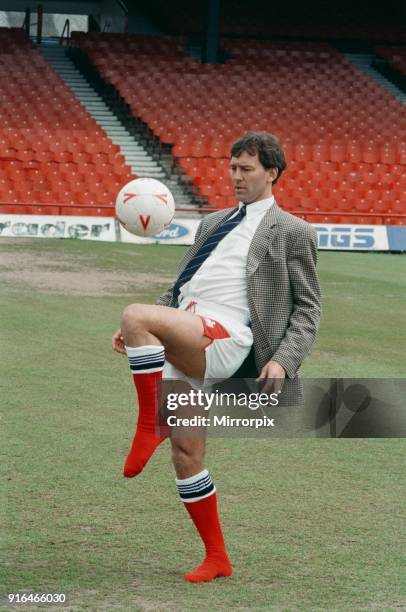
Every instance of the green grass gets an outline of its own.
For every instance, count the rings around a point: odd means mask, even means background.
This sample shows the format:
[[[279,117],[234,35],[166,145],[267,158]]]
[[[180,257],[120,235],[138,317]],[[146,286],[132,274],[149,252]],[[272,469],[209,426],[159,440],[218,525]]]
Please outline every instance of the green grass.
[[[161,446],[140,478],[129,481],[121,477],[122,465],[135,424],[135,399],[125,359],[112,353],[109,343],[123,307],[131,301],[151,302],[168,284],[185,249],[176,247],[122,245],[59,240],[1,240],[0,255],[9,254],[5,272],[15,270],[10,253],[26,260],[33,279],[16,269],[15,277],[5,274],[1,287],[1,324],[2,524],[3,563],[0,592],[67,592],[70,610],[240,610],[400,610],[406,607],[404,574],[401,569],[401,542],[402,520],[399,509],[403,497],[405,443],[400,439],[209,439],[206,462],[216,481],[225,534],[235,568],[234,577],[202,585],[186,584],[181,575],[201,561],[202,547],[177,496],[167,443]],[[320,270],[324,299],[324,317],[316,345],[303,370],[307,376],[358,376],[405,377],[405,257],[379,254],[320,253]],[[63,275],[59,261],[68,270],[81,269],[83,293],[35,285],[35,274],[53,267]],[[96,274],[127,275],[117,291],[87,292],[86,288]],[[149,283],[128,282],[128,275],[148,274]]]
[[[351,253],[321,252],[319,268],[323,299],[323,317],[319,335],[312,352],[312,357],[304,364],[303,373],[308,376],[401,377],[405,377],[406,367],[406,354],[403,349],[406,345],[406,259],[403,255],[368,253]]]

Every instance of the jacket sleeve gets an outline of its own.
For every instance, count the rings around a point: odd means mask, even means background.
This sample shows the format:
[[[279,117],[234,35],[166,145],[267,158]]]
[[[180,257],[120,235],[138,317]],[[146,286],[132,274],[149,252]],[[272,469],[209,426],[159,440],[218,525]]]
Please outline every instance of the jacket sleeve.
[[[310,350],[315,338],[320,323],[321,311],[321,300],[320,287],[316,269],[317,263],[317,234],[313,227],[308,226],[307,231],[303,232],[293,245],[289,253],[287,263],[289,278],[293,295],[293,308],[286,333],[284,337],[272,359],[280,364],[285,370],[289,378],[294,378],[299,367]]]
[[[169,306],[172,300],[173,294],[174,284],[172,284],[164,293],[160,295],[156,302],[156,306],[157,305]]]
[[[156,302],[157,305],[170,306],[173,298],[173,292],[176,279],[173,284],[161,295],[159,297]],[[194,242],[198,239],[201,233],[202,229],[202,225],[204,220],[202,220],[199,225],[196,231]],[[188,256],[190,250],[188,250],[181,262],[180,269],[182,269],[185,260]],[[177,307],[174,304],[173,307]]]

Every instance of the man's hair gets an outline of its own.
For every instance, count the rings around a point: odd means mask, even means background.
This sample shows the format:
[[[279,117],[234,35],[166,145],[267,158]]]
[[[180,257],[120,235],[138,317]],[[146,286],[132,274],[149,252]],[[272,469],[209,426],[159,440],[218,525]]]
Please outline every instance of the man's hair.
[[[249,131],[242,138],[233,143],[231,150],[231,157],[238,157],[245,151],[252,155],[257,154],[259,160],[263,167],[267,170],[271,168],[277,168],[278,172],[277,176],[273,181],[274,185],[277,181],[286,167],[286,160],[278,138],[269,132],[261,132]]]

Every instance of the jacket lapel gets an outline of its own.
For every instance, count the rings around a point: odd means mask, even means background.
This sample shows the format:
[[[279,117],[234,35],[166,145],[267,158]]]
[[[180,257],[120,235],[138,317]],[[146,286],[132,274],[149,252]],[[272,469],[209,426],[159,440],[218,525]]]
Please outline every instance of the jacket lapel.
[[[235,207],[230,209],[226,209],[217,213],[217,218],[212,220],[212,222],[202,229],[202,231],[198,241],[199,249],[201,245],[208,237],[214,231],[237,210]]]
[[[191,260],[201,247],[210,235],[213,232],[230,216],[235,212],[235,208],[230,209],[226,209],[217,213],[215,219],[209,219],[203,223],[203,226],[199,238],[195,242],[190,248],[185,258],[182,263],[181,270],[182,271],[190,260]]]
[[[247,263],[247,275],[250,276],[255,272],[263,258],[269,249],[270,245],[276,234],[279,220],[280,210],[275,201],[260,223],[254,235],[248,252]]]

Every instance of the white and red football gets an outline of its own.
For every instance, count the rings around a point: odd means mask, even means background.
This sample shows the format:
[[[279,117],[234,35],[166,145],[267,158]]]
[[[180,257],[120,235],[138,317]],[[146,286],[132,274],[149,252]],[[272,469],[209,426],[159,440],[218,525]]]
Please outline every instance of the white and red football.
[[[143,237],[152,236],[162,231],[165,227],[171,223],[175,212],[175,204],[173,196],[169,189],[161,182],[152,178],[139,178],[131,181],[122,188],[118,194],[116,200],[116,215],[119,221],[126,230],[133,234]]]

